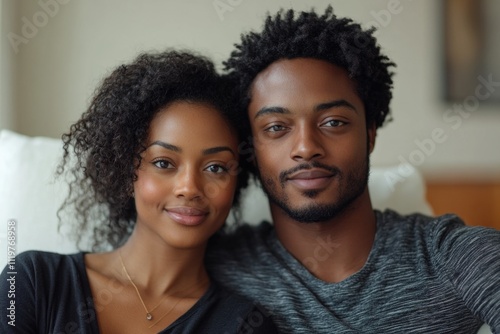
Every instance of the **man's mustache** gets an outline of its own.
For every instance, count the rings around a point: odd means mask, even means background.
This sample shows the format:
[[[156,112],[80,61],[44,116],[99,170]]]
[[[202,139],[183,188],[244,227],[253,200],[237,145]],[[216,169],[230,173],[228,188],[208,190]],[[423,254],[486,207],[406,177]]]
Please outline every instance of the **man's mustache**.
[[[279,179],[281,184],[284,184],[287,179],[288,179],[289,175],[293,174],[301,170],[309,170],[314,168],[318,168],[326,170],[334,176],[338,175],[342,172],[338,168],[334,166],[330,166],[316,161],[312,161],[309,163],[303,163],[296,166],[288,170],[280,172]]]

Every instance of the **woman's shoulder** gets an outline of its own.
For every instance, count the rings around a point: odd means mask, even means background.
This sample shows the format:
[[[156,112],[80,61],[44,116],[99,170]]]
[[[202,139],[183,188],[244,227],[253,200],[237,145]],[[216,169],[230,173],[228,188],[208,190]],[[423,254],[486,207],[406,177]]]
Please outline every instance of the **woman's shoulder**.
[[[32,250],[28,250],[18,254],[14,260],[16,264],[46,264],[44,265],[58,264],[68,262],[74,263],[75,262],[83,262],[83,253],[63,254],[52,252]]]
[[[31,250],[17,254],[14,258],[8,260],[8,262],[5,269],[11,272],[21,273],[29,276],[33,275],[42,276],[51,275],[56,272],[62,267],[67,269],[70,268],[74,271],[80,271],[84,268],[83,253],[66,254],[62,254],[51,252]]]
[[[0,276],[3,281],[5,277],[12,277],[15,282],[17,293],[25,296],[36,293],[39,297],[43,291],[44,298],[51,298],[64,286],[78,284],[79,278],[83,277],[82,270],[84,270],[82,253],[70,254],[67,255],[49,252],[39,251],[26,251],[19,254],[8,262]]]

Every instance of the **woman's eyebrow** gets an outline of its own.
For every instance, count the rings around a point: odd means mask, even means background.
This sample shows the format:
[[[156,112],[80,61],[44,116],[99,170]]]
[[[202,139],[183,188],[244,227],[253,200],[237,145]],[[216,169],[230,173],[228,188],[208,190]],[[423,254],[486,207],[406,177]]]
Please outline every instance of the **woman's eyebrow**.
[[[180,147],[170,144],[167,143],[162,141],[154,141],[154,142],[150,144],[147,148],[148,148],[154,145],[158,145],[165,148],[166,149],[176,152],[182,152],[182,150]]]
[[[221,152],[226,151],[230,152],[233,156],[236,156],[235,152],[229,147],[225,146],[216,146],[218,147],[207,148],[209,149],[204,149],[202,152],[203,155],[207,155],[214,154]]]
[[[208,155],[215,154],[221,152],[226,151],[230,152],[233,156],[236,156],[236,154],[230,147],[226,146],[218,146],[216,147],[208,148],[203,150],[202,153],[204,155]],[[162,147],[171,151],[179,153],[183,151],[180,147],[161,141],[155,141],[149,145],[148,148],[154,145],[158,145]]]

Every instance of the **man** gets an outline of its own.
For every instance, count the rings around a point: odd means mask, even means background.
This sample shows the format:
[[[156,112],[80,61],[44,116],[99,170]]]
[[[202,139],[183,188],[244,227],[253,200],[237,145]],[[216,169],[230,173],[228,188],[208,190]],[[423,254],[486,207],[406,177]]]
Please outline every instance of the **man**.
[[[491,229],[466,227],[456,216],[450,215],[434,218],[418,215],[402,216],[393,211],[373,211],[368,191],[369,157],[375,145],[376,131],[386,120],[392,95],[392,62],[381,53],[371,30],[365,31],[349,19],[337,18],[329,7],[324,14],[283,12],[268,18],[262,32],[247,34],[226,63],[226,69],[238,80],[245,112],[249,121],[248,135],[253,135],[253,166],[269,199],[273,224],[264,223],[255,228],[244,226],[233,234],[214,241],[208,254],[209,267],[215,279],[259,303],[271,314],[283,333],[475,333],[484,321],[500,334],[500,232]]]

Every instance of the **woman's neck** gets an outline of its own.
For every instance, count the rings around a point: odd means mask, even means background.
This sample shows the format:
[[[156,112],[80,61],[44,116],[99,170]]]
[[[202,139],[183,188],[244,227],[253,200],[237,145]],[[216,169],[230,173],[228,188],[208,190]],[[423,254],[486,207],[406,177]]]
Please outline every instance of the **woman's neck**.
[[[126,243],[121,247],[116,250],[116,258],[119,262],[121,268],[122,278],[126,277],[125,273],[127,273],[143,294],[152,295],[173,294],[194,289],[197,286],[205,285],[207,288],[209,284],[209,278],[204,265],[205,246],[191,249],[180,249],[171,247],[159,238],[157,239],[146,236],[147,232],[136,228]],[[120,254],[123,260],[123,266],[119,259]]]

